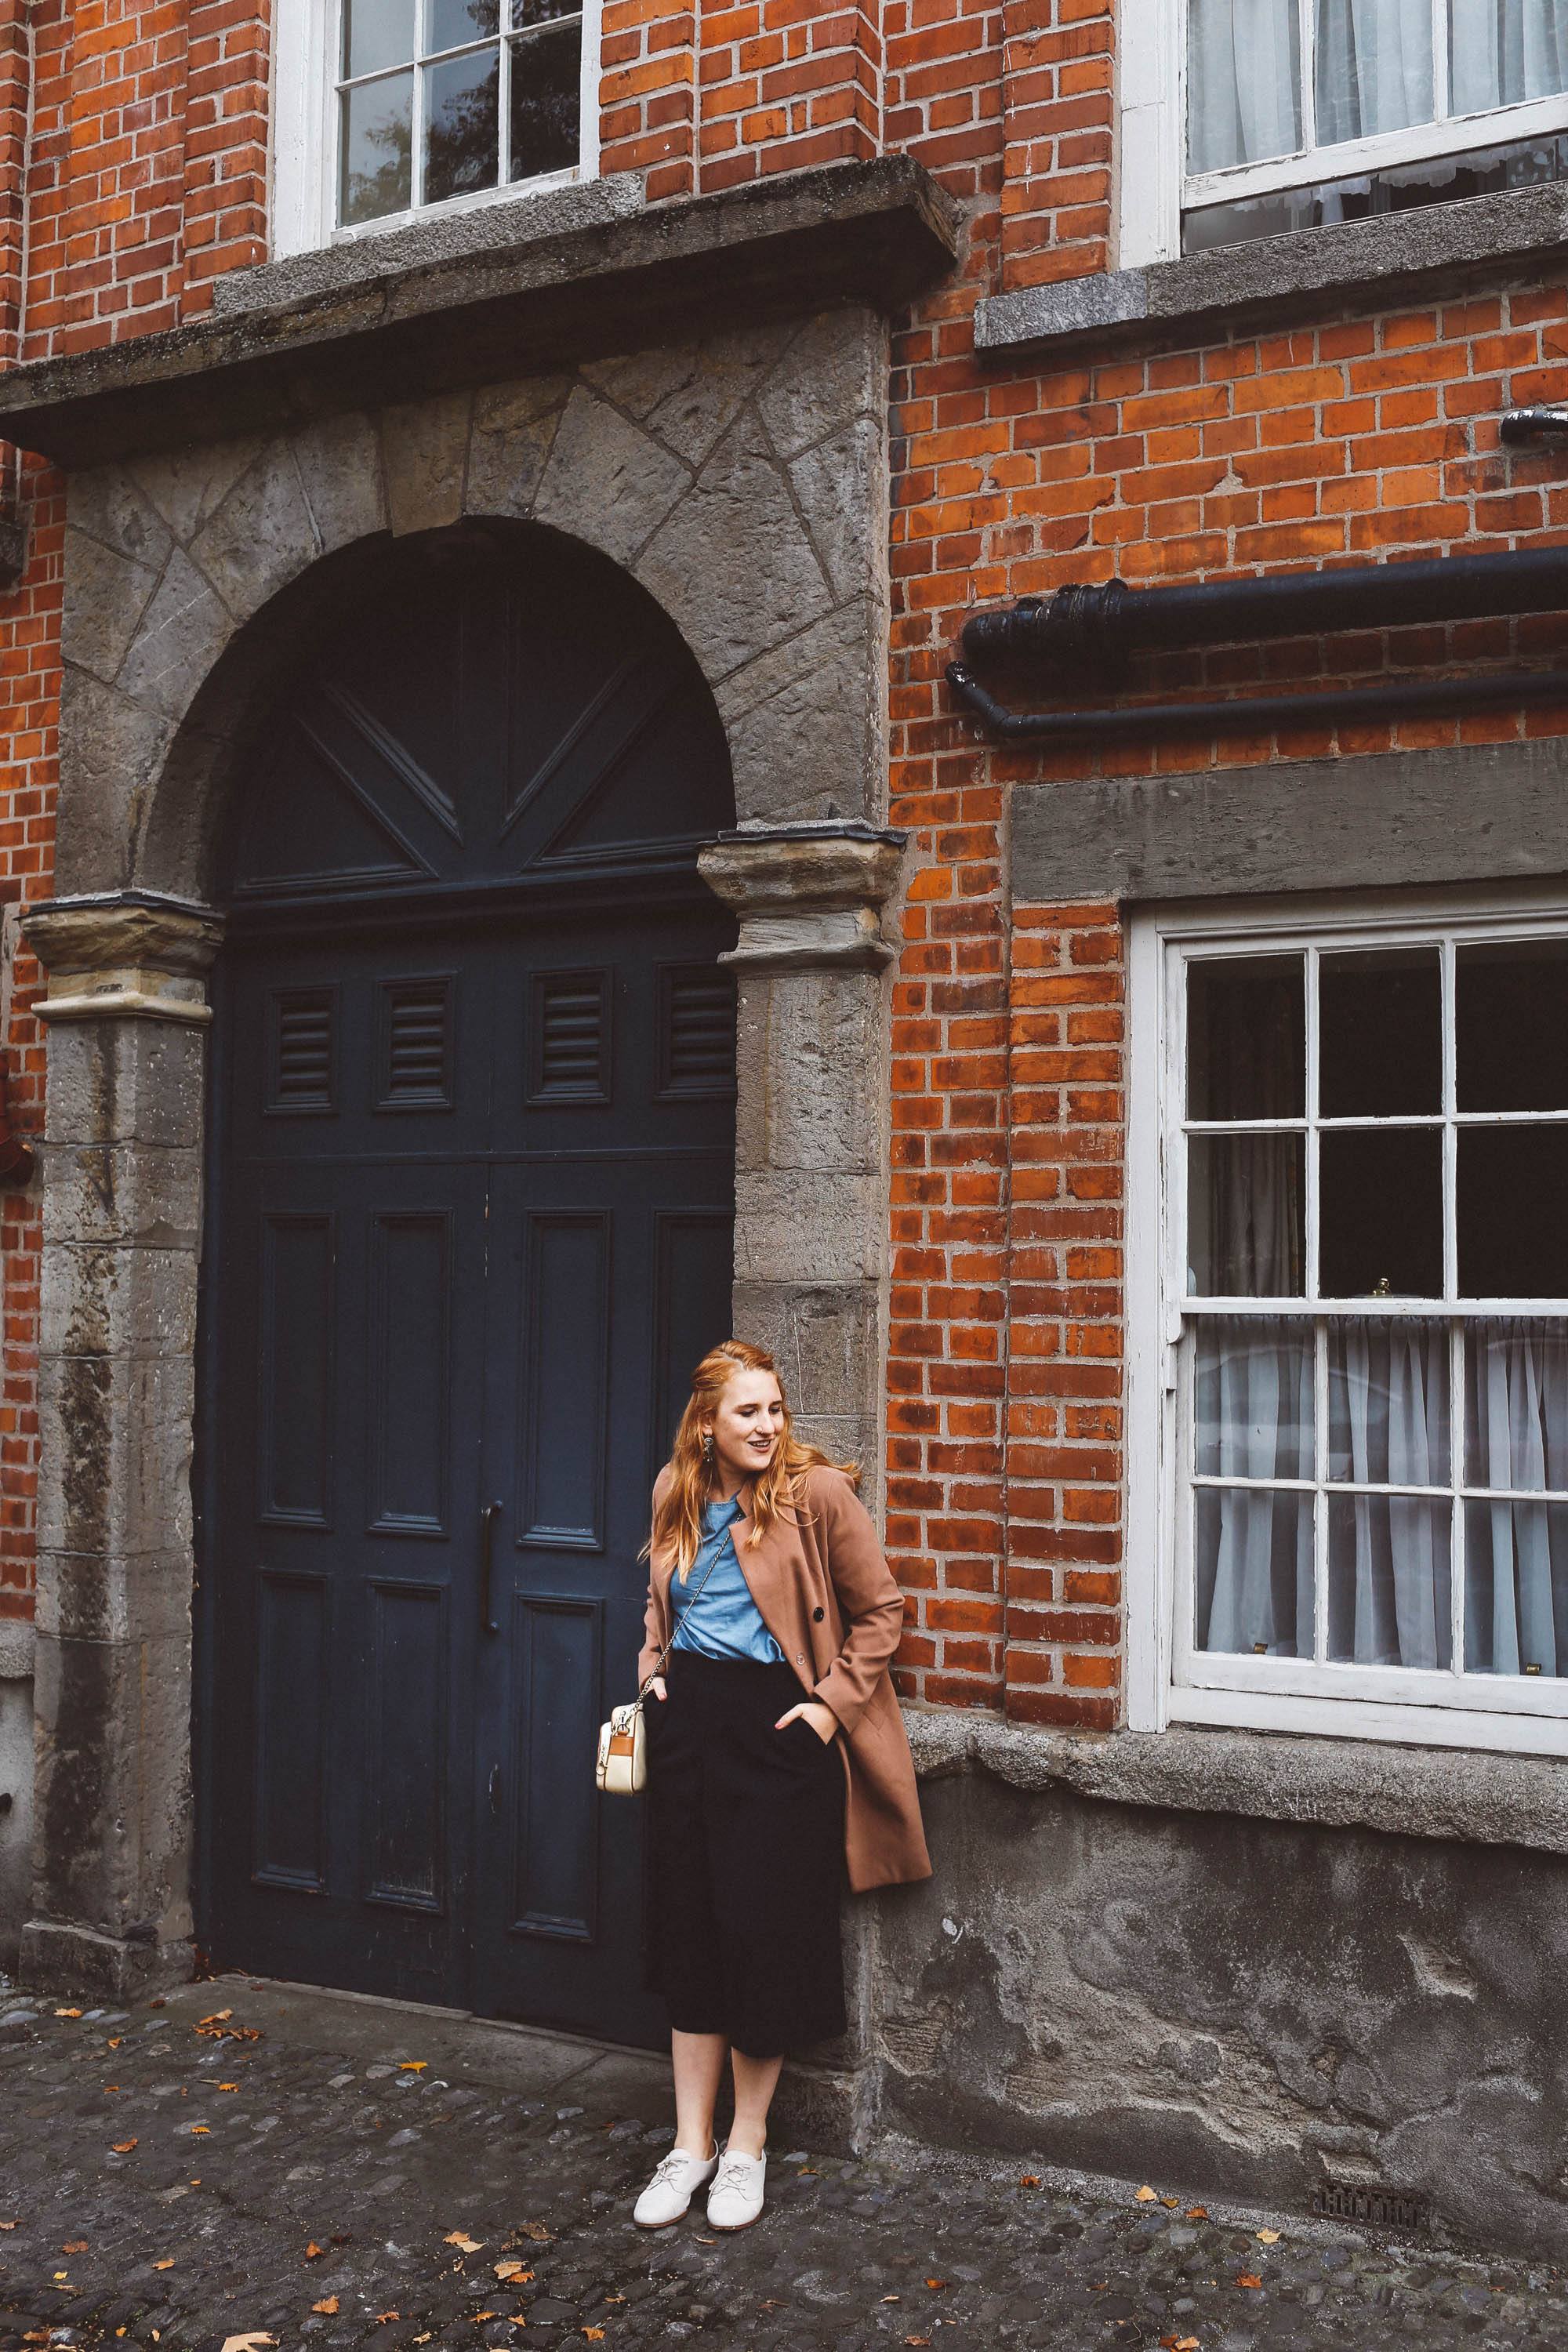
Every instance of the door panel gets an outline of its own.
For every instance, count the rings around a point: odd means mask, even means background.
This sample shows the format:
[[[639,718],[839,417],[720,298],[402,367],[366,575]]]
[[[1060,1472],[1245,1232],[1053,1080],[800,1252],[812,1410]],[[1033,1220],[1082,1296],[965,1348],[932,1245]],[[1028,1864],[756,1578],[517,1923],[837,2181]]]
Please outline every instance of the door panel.
[[[219,993],[213,1256],[205,1286],[203,1937],[216,1959],[260,1970],[646,2042],[664,2024],[639,1986],[640,1808],[597,1799],[592,1778],[597,1724],[632,1689],[642,1626],[649,1488],[698,1355],[729,1330],[734,1145],[734,990],[719,961],[734,927],[696,878],[694,845],[733,821],[727,752],[712,699],[670,625],[615,567],[534,533],[525,562],[465,551],[462,571],[405,543],[384,551],[388,599],[358,610],[277,710],[239,807]]]

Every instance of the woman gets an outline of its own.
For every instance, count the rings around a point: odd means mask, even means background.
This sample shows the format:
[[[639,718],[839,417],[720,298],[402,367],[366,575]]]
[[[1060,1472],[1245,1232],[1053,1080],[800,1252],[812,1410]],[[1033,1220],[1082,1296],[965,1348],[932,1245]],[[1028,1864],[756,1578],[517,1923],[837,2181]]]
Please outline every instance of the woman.
[[[930,1875],[909,1745],[887,1668],[903,1627],[903,1601],[857,1491],[858,1473],[796,1439],[772,1359],[761,1349],[731,1339],[699,1363],[670,1458],[655,1486],[647,1629],[638,1681],[648,1685],[648,1986],[668,2000],[677,2109],[677,2139],[634,2209],[640,2227],[669,2227],[706,2186],[708,2223],[719,2231],[749,2227],[763,2209],[766,2118],[785,2052],[845,2031],[839,1921],[840,1894]],[[713,2140],[713,2116],[727,2053],[733,2074],[734,2120],[722,2155]]]

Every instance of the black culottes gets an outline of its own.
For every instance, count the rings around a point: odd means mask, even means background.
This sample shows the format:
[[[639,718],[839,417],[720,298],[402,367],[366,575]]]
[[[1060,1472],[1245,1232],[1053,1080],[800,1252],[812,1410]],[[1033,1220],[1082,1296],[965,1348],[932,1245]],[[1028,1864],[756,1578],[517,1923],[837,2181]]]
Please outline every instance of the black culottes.
[[[845,1770],[837,1742],[825,1743],[804,1718],[777,1731],[775,1721],[806,1696],[786,1665],[721,1661],[674,1650],[668,1662],[666,1699],[645,1702],[647,1748],[647,1988],[666,1997],[676,2031],[722,2035],[746,2055],[767,2059],[843,2032],[846,2024],[840,1937],[840,1899],[846,1878],[844,1853]]]

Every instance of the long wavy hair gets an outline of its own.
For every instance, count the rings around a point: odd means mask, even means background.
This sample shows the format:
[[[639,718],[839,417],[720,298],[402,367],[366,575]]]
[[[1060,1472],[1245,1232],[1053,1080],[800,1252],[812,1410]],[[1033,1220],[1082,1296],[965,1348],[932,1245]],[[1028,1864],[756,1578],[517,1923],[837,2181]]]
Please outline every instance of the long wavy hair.
[[[706,1459],[702,1425],[712,1422],[727,1385],[739,1370],[752,1370],[778,1376],[774,1360],[764,1349],[742,1340],[728,1339],[707,1352],[691,1375],[691,1393],[680,1419],[669,1463],[673,1479],[656,1511],[648,1549],[674,1548],[677,1567],[683,1581],[689,1575],[701,1542],[703,1508],[718,1486],[718,1465]],[[860,1474],[858,1465],[836,1462],[816,1446],[795,1437],[786,1397],[780,1440],[764,1471],[753,1481],[750,1502],[752,1546],[757,1543],[784,1511],[798,1515],[803,1507],[800,1487],[805,1473],[816,1466],[836,1467],[858,1486]]]

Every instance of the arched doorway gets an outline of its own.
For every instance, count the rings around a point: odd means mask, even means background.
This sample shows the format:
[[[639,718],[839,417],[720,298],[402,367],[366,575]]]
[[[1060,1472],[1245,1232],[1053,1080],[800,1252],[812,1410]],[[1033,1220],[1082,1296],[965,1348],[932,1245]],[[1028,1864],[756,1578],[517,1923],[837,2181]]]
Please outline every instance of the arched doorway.
[[[734,929],[697,877],[696,848],[734,821],[728,753],[713,701],[679,634],[646,593],[607,560],[551,532],[522,527],[400,542],[272,709],[236,801],[216,999],[200,1470],[205,1790],[201,1931],[216,1959],[270,1973],[640,2040],[658,2022],[637,1985],[638,1808],[601,1803],[591,1783],[595,1732],[607,1704],[629,1690],[640,1632],[648,1490],[695,1355],[729,1328],[734,1142],[734,990],[718,958]]]

